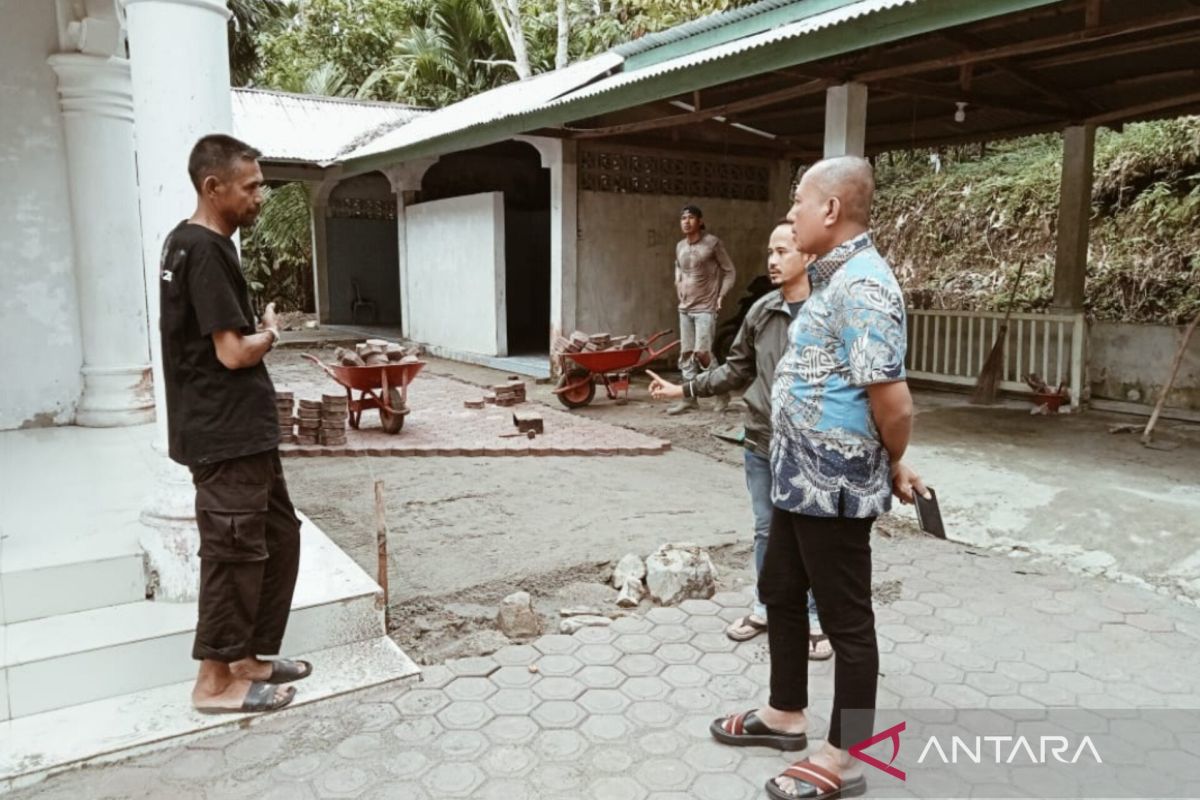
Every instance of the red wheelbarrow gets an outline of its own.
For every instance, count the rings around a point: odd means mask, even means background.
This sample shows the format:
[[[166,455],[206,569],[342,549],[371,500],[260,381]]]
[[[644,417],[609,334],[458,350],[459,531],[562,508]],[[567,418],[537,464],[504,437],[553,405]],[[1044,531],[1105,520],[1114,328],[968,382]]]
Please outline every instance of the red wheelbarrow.
[[[574,367],[565,370],[554,391],[562,404],[568,408],[577,408],[589,405],[594,398],[596,383],[602,383],[610,400],[627,397],[630,373],[646,365],[678,345],[678,339],[657,350],[652,347],[655,341],[672,332],[668,330],[657,333],[647,340],[645,346],[638,348],[589,352],[563,353],[564,357],[575,363]]]
[[[323,369],[336,382],[346,388],[349,410],[349,421],[352,428],[359,429],[363,410],[378,408],[382,428],[389,434],[396,434],[402,429],[405,416],[411,411],[407,406],[407,387],[426,364],[421,361],[380,365],[355,366],[327,365],[315,356],[306,353],[302,356]],[[359,390],[359,399],[354,399],[352,390]]]

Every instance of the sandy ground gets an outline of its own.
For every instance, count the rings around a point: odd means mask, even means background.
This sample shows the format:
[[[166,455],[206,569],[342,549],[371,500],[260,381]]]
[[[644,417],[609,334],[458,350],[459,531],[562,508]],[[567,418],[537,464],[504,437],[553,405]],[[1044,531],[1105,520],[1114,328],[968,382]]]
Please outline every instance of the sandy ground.
[[[614,561],[629,551],[644,556],[666,541],[693,541],[712,548],[722,589],[751,583],[751,516],[743,479],[741,448],[712,435],[740,430],[740,401],[721,416],[708,409],[672,418],[646,394],[646,378],[637,378],[626,404],[600,399],[575,413],[672,441],[667,455],[605,458],[330,458],[288,460],[286,467],[295,502],[372,575],[376,570],[372,489],[374,479],[385,481],[388,507],[392,628],[397,641],[416,658],[427,662],[494,650],[505,643],[492,624],[499,599],[518,588],[531,592],[549,630],[558,626],[560,608],[587,604],[615,614],[614,591],[603,584]],[[1161,439],[1173,450],[1148,450],[1137,443],[1136,435],[1108,433],[1110,425],[1138,422],[1137,418],[1093,412],[1075,416],[1032,417],[1022,402],[991,408],[970,407],[962,396],[920,393],[911,459],[939,491],[950,537],[965,545],[988,548],[1027,562],[1028,571],[1067,569],[1145,585],[1192,602],[1200,597],[1200,527],[1200,425],[1160,422]],[[482,386],[494,383],[505,374],[483,367],[430,359],[429,372]],[[911,508],[899,508],[876,524],[880,537],[919,536]],[[271,366],[281,375],[309,368],[294,350],[273,353]],[[530,400],[559,407],[548,383],[529,383]],[[886,600],[890,587],[876,587],[877,602]]]
[[[285,467],[294,502],[372,576],[377,572],[373,502],[374,480],[385,481],[389,532],[389,579],[393,635],[413,657],[425,661],[489,651],[506,643],[492,630],[497,602],[508,593],[522,589],[532,593],[549,629],[557,626],[560,608],[587,605],[616,614],[615,592],[604,584],[613,562],[629,551],[645,556],[665,542],[693,542],[712,548],[722,588],[736,588],[750,581],[752,522],[741,465],[741,448],[713,437],[710,430],[737,429],[740,415],[737,405],[723,416],[706,411],[674,419],[646,396],[643,385],[624,406],[602,401],[578,413],[672,440],[673,450],[658,456],[504,458],[338,458],[288,459]],[[505,375],[486,368],[431,359],[430,372],[482,385],[494,383]],[[279,377],[310,367],[292,350],[273,353],[270,366]],[[530,385],[531,400],[557,404],[548,385]]]

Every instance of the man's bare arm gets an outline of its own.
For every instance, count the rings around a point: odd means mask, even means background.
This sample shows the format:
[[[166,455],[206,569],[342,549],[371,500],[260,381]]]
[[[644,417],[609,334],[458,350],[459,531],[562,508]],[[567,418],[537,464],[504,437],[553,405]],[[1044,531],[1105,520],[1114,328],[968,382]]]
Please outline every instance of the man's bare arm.
[[[218,360],[227,368],[231,370],[247,368],[259,364],[278,339],[279,336],[273,302],[264,311],[259,333],[244,335],[233,329],[213,331],[212,337]]]
[[[913,418],[913,403],[906,381],[901,380],[892,382],[871,384],[866,387],[870,403],[871,412],[881,439],[890,456],[893,490],[903,503],[911,503],[914,490],[927,498],[927,490],[920,476],[910,467],[902,461],[911,437]]]

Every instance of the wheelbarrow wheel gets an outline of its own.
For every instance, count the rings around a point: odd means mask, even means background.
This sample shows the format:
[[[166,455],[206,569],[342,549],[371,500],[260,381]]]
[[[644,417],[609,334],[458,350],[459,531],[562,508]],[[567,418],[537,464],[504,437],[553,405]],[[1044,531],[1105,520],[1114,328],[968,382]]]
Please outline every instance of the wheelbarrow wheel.
[[[392,413],[380,406],[379,412],[382,428],[389,434],[397,434],[404,426],[405,413]],[[403,400],[398,388],[389,388],[387,400],[387,404],[398,411],[403,410]]]
[[[580,408],[591,403],[595,395],[595,384],[591,377],[591,373],[583,369],[575,369],[563,374],[559,381],[558,388],[562,388],[586,378],[586,382],[568,390],[559,392],[557,395],[561,403],[568,408]]]

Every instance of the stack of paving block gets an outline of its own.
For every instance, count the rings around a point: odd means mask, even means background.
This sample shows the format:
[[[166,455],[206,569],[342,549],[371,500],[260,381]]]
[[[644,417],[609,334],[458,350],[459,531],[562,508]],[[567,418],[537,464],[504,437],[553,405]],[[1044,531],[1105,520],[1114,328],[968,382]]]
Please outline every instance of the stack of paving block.
[[[318,443],[319,434],[321,426],[321,401],[316,400],[299,399],[298,404],[298,431],[295,443],[303,445],[314,445]]]
[[[510,377],[508,382],[493,386],[491,393],[497,406],[512,406],[526,401],[525,383],[518,378]],[[485,403],[490,400],[485,394]]]
[[[373,366],[386,365],[390,363],[388,352],[388,341],[377,339],[369,339],[364,342],[356,345],[356,353],[361,358],[367,366]]]
[[[282,391],[276,390],[276,404],[278,416],[280,444],[289,444],[295,442],[294,427],[296,421],[294,417],[294,394],[290,391]]]
[[[648,346],[645,338],[632,334],[628,335],[616,336],[606,333],[587,334],[580,331],[575,331],[568,337],[556,337],[552,346],[552,351],[555,356],[560,358],[567,354],[583,352],[595,352],[630,349],[640,349]]]
[[[319,444],[326,446],[346,446],[346,431],[348,415],[348,397],[344,394],[323,394],[320,406],[320,425],[318,433]]]

